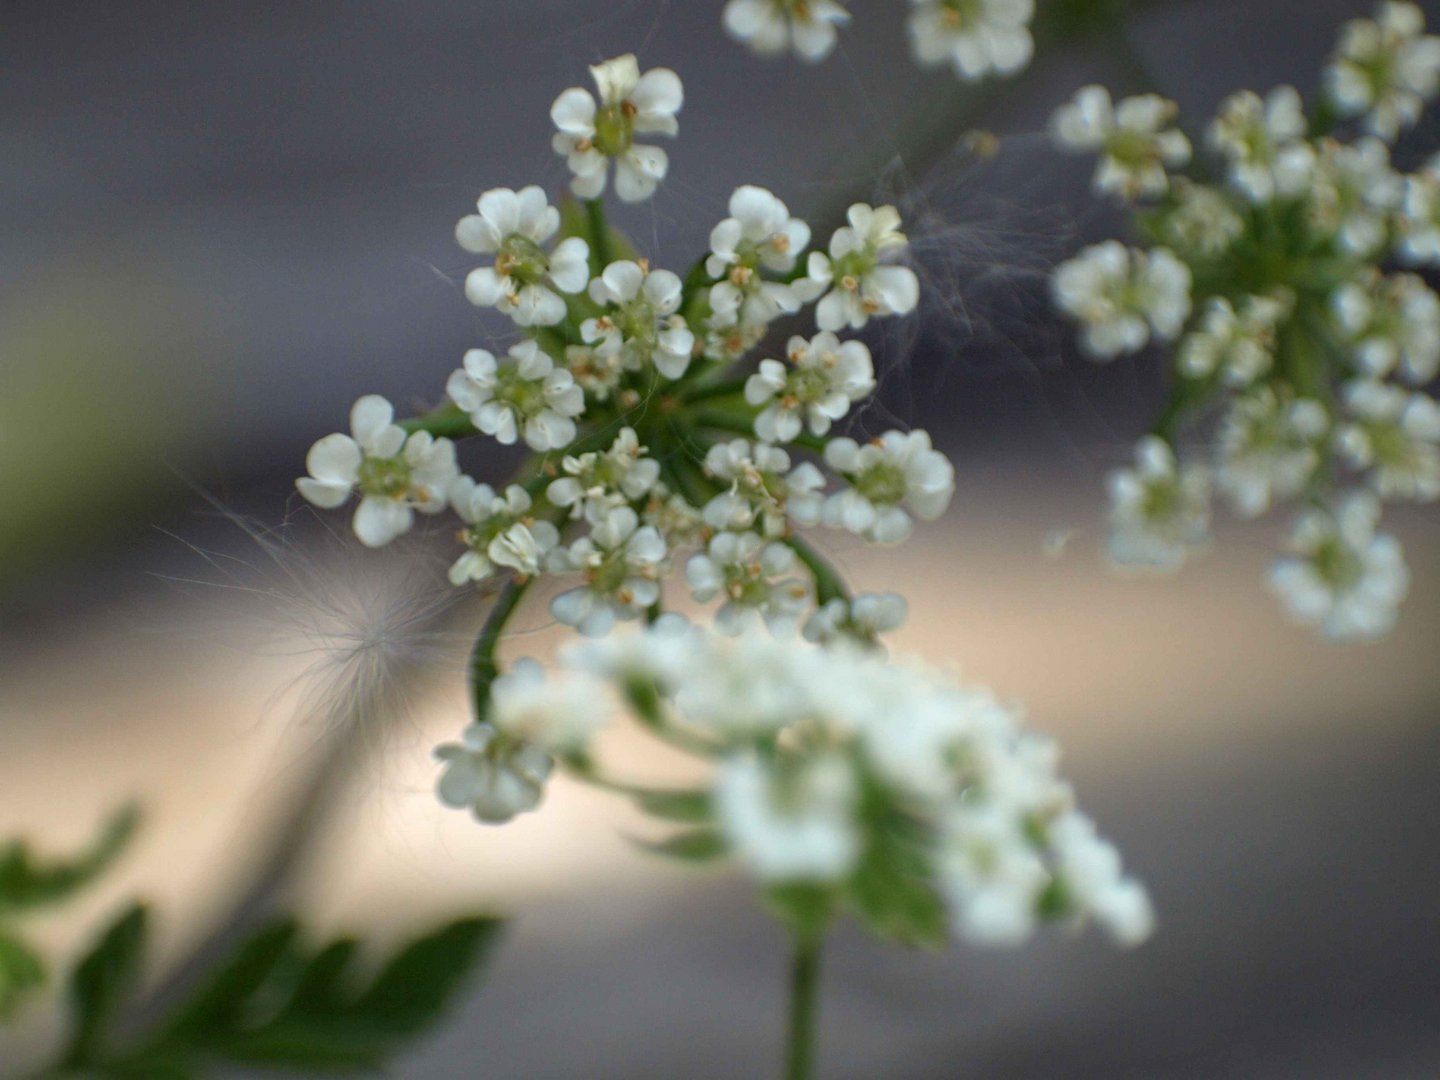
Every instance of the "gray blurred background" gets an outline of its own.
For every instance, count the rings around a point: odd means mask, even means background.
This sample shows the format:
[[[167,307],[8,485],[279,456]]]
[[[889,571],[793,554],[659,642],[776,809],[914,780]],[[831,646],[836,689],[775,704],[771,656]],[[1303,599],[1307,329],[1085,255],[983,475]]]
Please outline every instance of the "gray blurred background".
[[[1222,528],[1216,552],[1172,581],[1117,580],[1099,558],[1102,479],[1152,418],[1165,387],[1153,356],[1099,367],[1074,356],[1044,303],[1044,272],[1116,219],[1084,193],[1089,164],[1050,151],[1042,129],[1053,106],[1089,80],[1135,90],[1129,62],[1093,40],[1052,47],[1023,78],[967,104],[950,76],[909,63],[899,1],[860,0],[840,51],[820,67],[756,60],[720,33],[718,0],[58,4],[8,0],[0,49],[0,455],[7,467],[0,547],[0,831],[77,844],[109,805],[138,795],[150,812],[140,843],[106,889],[40,930],[60,956],[122,896],[144,893],[162,909],[162,967],[201,937],[272,843],[268,832],[335,757],[307,679],[320,656],[309,601],[340,612],[388,602],[400,557],[350,551],[298,506],[290,485],[312,440],[340,427],[355,396],[384,392],[404,410],[435,404],[461,353],[507,332],[465,302],[453,225],[487,186],[564,185],[564,164],[549,151],[548,104],[597,60],[628,50],[680,72],[688,94],[669,176],[654,201],[616,216],[657,263],[684,271],[738,183],[761,183],[819,222],[854,198],[902,200],[930,298],[918,323],[873,337],[884,385],[861,426],[926,425],[958,465],[953,513],[898,556],[820,537],[863,586],[909,591],[915,616],[900,642],[1028,704],[1034,724],[1060,737],[1083,801],[1154,891],[1162,932],[1138,953],[1117,954],[1095,937],[1048,939],[1017,954],[898,952],[843,932],[826,976],[823,1075],[839,1077],[1433,1077],[1440,1071],[1440,921],[1437,917],[1440,577],[1433,512],[1393,513],[1416,577],[1398,632],[1380,647],[1335,649],[1287,626],[1260,583],[1285,521]],[[444,562],[421,561],[416,617],[436,622],[402,713],[358,734],[342,796],[286,870],[284,896],[321,927],[403,935],[428,919],[475,908],[514,914],[514,926],[473,1000],[397,1072],[406,1077],[724,1077],[766,1075],[777,1053],[783,943],[739,879],[682,872],[639,856],[625,838],[641,826],[607,799],[560,784],[540,815],[491,831],[434,805],[428,749],[464,724],[461,658],[479,604],[426,603]],[[1339,23],[1372,5],[1344,0],[1181,0],[1144,6],[1129,24],[1134,49],[1194,127],[1231,89],[1291,82],[1310,93]],[[0,1040],[0,1075],[19,1069],[57,1029],[53,1004]],[[256,545],[228,514],[287,524],[282,553]],[[1440,144],[1430,123],[1403,142],[1396,160],[1410,168]],[[972,125],[1001,135],[1001,154],[982,163],[963,149]],[[465,462],[481,479],[502,480],[509,459],[476,446]],[[663,776],[675,767],[638,743],[615,749]],[[539,602],[522,620],[539,650],[551,636]],[[1044,552],[1056,529],[1074,535],[1060,558]],[[444,528],[411,550],[445,555]]]

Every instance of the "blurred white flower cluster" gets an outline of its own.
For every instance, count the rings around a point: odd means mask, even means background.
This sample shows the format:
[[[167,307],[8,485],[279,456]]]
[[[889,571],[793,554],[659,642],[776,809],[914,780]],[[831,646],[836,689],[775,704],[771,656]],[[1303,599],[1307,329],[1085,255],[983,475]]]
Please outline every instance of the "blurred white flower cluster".
[[[1310,119],[1296,89],[1282,86],[1263,97],[1245,90],[1225,100],[1206,133],[1221,179],[1212,183],[1180,175],[1191,160],[1191,141],[1175,126],[1177,107],[1153,93],[1114,102],[1102,86],[1085,87],[1053,116],[1052,134],[1064,149],[1099,155],[1093,189],[1131,201],[1141,247],[1110,239],[1058,267],[1051,282],[1056,305],[1079,324],[1081,348],[1104,362],[1156,343],[1174,346],[1173,395],[1157,427],[1137,448],[1135,465],[1111,476],[1111,554],[1119,563],[1172,570],[1207,545],[1212,494],[1222,496],[1236,515],[1252,519],[1289,500],[1306,504],[1270,580],[1291,616],[1337,640],[1372,639],[1390,631],[1410,579],[1396,539],[1376,532],[1381,500],[1433,501],[1440,496],[1440,409],[1428,389],[1440,371],[1440,299],[1414,270],[1440,267],[1440,160],[1403,174],[1392,165],[1389,145],[1440,89],[1440,38],[1424,34],[1424,16],[1413,2],[1385,2],[1373,17],[1347,23],[1325,81],[1325,96]],[[1211,446],[1208,459],[1190,460],[1177,444],[1180,424],[1188,424]]]
[[[1034,54],[1034,41],[1029,27],[1035,13],[1035,0],[912,0],[907,25],[915,61],[926,66],[948,65],[967,83],[993,75],[1010,76],[1026,67]],[[838,32],[852,22],[847,5],[835,0],[727,0],[722,19],[728,34],[759,56],[777,56],[792,50],[804,62],[817,63],[830,55],[838,41]]]
[[[729,853],[751,872],[790,919],[825,919],[846,911],[887,937],[933,943],[949,934],[986,945],[1020,945],[1044,922],[1098,922],[1121,944],[1136,944],[1150,934],[1155,918],[1143,887],[1123,873],[1118,853],[1076,807],[1073,790],[1057,774],[1058,751],[1051,741],[1024,730],[1016,713],[983,690],[959,687],[919,664],[892,662],[848,639],[822,647],[752,629],[739,636],[717,635],[669,614],[647,630],[568,647],[559,669],[542,678],[537,666],[525,661],[497,682],[488,722],[471,728],[462,744],[442,747],[441,797],[488,820],[534,808],[553,756],[586,774],[604,779],[591,755],[591,739],[613,717],[617,698],[657,737],[694,751],[714,765],[708,788],[682,792],[653,792],[607,781],[686,829],[661,847],[699,858]]]

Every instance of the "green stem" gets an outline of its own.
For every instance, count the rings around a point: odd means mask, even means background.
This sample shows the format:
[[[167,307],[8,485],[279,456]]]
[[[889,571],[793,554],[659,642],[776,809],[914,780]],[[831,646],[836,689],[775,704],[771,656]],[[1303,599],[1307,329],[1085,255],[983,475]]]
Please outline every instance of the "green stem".
[[[743,393],[748,377],[697,384],[679,394],[681,402],[687,404]]]
[[[456,405],[447,405],[420,416],[397,421],[397,425],[409,433],[425,431],[436,437],[463,438],[479,434],[466,413]]]
[[[592,253],[597,272],[602,271],[612,260],[610,233],[602,199],[596,198],[585,201],[586,213],[592,240]]]
[[[791,535],[785,541],[810,571],[815,581],[816,587],[817,603],[823,605],[832,599],[850,600],[850,593],[841,575],[836,568],[807,541],[798,535]]]
[[[786,1080],[811,1080],[815,1073],[818,1002],[823,939],[819,934],[795,933],[792,952],[785,1074]]]
[[[499,673],[496,652],[506,624],[515,611],[533,579],[514,577],[506,583],[484,623],[473,649],[470,662],[473,717],[477,723],[486,719],[490,704],[490,688]]]

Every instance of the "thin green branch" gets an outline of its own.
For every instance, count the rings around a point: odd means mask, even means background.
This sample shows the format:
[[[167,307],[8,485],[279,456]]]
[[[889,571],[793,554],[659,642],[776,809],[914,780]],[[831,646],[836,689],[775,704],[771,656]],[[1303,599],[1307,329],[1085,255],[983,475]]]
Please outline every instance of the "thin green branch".
[[[396,424],[408,433],[425,431],[436,437],[446,437],[454,439],[470,437],[479,434],[468,414],[455,405],[450,404],[420,416],[399,420]]]
[[[823,605],[832,599],[850,600],[850,592],[841,574],[818,550],[802,537],[793,534],[784,540],[810,571],[815,582],[817,603]]]
[[[477,638],[471,654],[470,667],[473,716],[476,722],[483,721],[487,716],[490,704],[490,688],[499,673],[496,651],[507,623],[516,610],[533,578],[513,577],[506,583],[487,617]]]
[[[820,935],[796,932],[793,939],[785,1064],[785,1080],[810,1080],[815,1076],[819,993],[823,940]]]
[[[585,202],[588,225],[591,233],[592,252],[595,264],[602,271],[612,260],[612,252],[610,232],[604,209],[603,199],[595,198]]]
[[[693,384],[690,388],[679,395],[679,400],[684,404],[689,405],[694,403],[743,393],[749,377],[742,377],[714,382],[705,382]]]

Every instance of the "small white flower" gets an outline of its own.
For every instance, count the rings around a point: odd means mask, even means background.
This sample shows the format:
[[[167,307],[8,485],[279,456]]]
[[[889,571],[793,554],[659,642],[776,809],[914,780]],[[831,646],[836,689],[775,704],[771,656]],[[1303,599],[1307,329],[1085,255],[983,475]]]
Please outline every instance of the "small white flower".
[[[1387,277],[1374,272],[1337,290],[1331,298],[1331,308],[1358,370],[1365,375],[1381,378],[1397,372],[1415,385],[1425,385],[1440,372],[1440,299],[1418,275],[1398,274]]]
[[[559,532],[553,523],[533,518],[530,513],[532,502],[530,495],[518,485],[510,485],[502,496],[487,484],[478,484],[468,476],[461,476],[451,485],[450,500],[458,516],[468,525],[459,536],[468,549],[452,566],[449,572],[450,581],[458,586],[490,577],[498,567],[507,567],[522,575],[534,575],[540,572],[549,553],[559,542]]]
[[[466,297],[476,306],[497,308],[521,326],[552,326],[564,321],[568,308],[559,293],[581,293],[589,279],[589,250],[586,241],[575,236],[564,240],[548,253],[543,246],[560,227],[559,212],[548,204],[543,189],[532,185],[517,192],[503,187],[487,191],[478,199],[478,213],[461,219],[455,230],[459,245],[472,253],[495,256],[494,265],[470,271],[465,284]]]
[[[589,283],[589,296],[595,303],[609,308],[605,314],[585,321],[580,328],[583,339],[594,345],[599,356],[619,356],[623,367],[629,370],[639,370],[651,362],[664,377],[677,380],[684,374],[692,357],[695,338],[682,316],[677,313],[682,299],[682,284],[678,276],[667,270],[651,270],[646,262],[620,261],[609,264],[600,276]]]
[[[1029,26],[1034,14],[1034,0],[911,0],[913,8],[908,24],[914,56],[921,64],[936,65],[949,62],[962,80],[977,81],[992,73],[1002,76],[1014,75],[1029,63],[1035,49]]]
[[[1218,439],[1217,488],[1227,496],[1236,514],[1250,519],[1266,512],[1274,503],[1300,494],[1314,475],[1320,460],[1320,445],[1330,429],[1328,413],[1320,403],[1309,399],[1282,401],[1273,388],[1264,386],[1235,402],[1222,423]]]
[[[957,934],[973,944],[996,947],[1017,946],[1033,936],[1039,916],[1039,899],[1051,880],[1040,850],[1027,840],[1024,821],[1006,806],[984,802],[976,807],[958,807],[942,821],[940,848],[937,861],[941,887],[950,906]]]
[[[853,819],[859,790],[850,765],[839,757],[820,757],[790,768],[777,768],[750,756],[731,759],[717,769],[713,798],[719,823],[736,856],[760,879],[767,882],[832,881],[842,879],[852,870],[860,854],[859,836]]]
[[[710,327],[707,331],[703,347],[705,357],[710,360],[729,365],[745,357],[764,339],[767,327],[763,325],[738,325],[721,328]]]
[[[591,529],[590,535],[575,540],[568,549],[556,549],[550,568],[557,571],[582,573],[585,584],[556,596],[549,609],[556,619],[592,638],[606,635],[617,620],[635,619],[659,599],[661,577],[667,552],[665,540],[653,526],[641,526],[637,513],[627,505],[609,510]]]
[[[834,598],[816,610],[805,623],[803,635],[806,640],[819,644],[847,641],[867,646],[875,646],[880,634],[899,628],[908,616],[908,604],[902,596],[893,593],[877,594],[865,593],[850,599]]]
[[[1401,212],[1395,224],[1398,242],[1398,255],[1411,265],[1434,267],[1440,264],[1440,174],[1433,160],[1425,169],[1404,178],[1405,190]]]
[[[892,431],[863,446],[846,437],[828,442],[824,453],[825,463],[846,479],[847,488],[826,498],[821,517],[827,526],[846,529],[877,543],[890,544],[905,540],[913,529],[912,514],[926,521],[938,519],[948,506],[955,489],[954,468],[944,455],[933,449],[928,433],[919,430],[908,433]]]
[[[1387,246],[1391,221],[1406,195],[1404,179],[1391,168],[1389,148],[1378,139],[1367,138],[1350,145],[1327,139],[1322,145],[1310,206],[1311,223],[1322,233],[1336,236],[1342,250],[1361,257],[1372,257]]]
[[[564,666],[610,681],[615,687],[626,688],[638,683],[652,684],[660,696],[668,698],[703,661],[700,642],[706,634],[679,613],[667,612],[639,631],[631,633],[617,632],[604,638],[573,640],[561,648],[560,657]]]
[[[1251,91],[1241,91],[1227,99],[1209,130],[1210,144],[1230,161],[1229,178],[1231,185],[1255,203],[1269,202],[1277,196],[1292,197],[1305,193],[1311,182],[1315,165],[1315,151],[1305,139],[1307,125],[1298,91],[1288,85],[1273,90],[1264,100]]]
[[[593,402],[601,403],[609,401],[618,388],[624,374],[623,360],[619,352],[603,351],[591,345],[570,345],[565,348],[565,364],[576,383]]]
[[[1192,151],[1188,138],[1174,125],[1179,106],[1153,93],[1126,98],[1113,106],[1109,92],[1098,84],[1079,89],[1072,101],[1060,107],[1052,117],[1051,130],[1059,144],[1067,149],[1100,153],[1100,161],[1092,185],[1100,194],[1117,194],[1129,199],[1156,197],[1170,189],[1168,170],[1189,163]]]
[[[873,360],[867,346],[856,340],[841,342],[833,333],[821,332],[809,341],[799,336],[792,337],[787,346],[789,365],[774,359],[761,360],[758,372],[746,379],[745,399],[751,406],[768,405],[755,418],[755,432],[765,442],[789,442],[798,436],[805,425],[814,435],[826,435],[833,423],[847,415],[851,404],[865,398],[875,387]]]
[[[492,723],[475,723],[466,728],[460,744],[445,744],[435,749],[435,758],[446,765],[437,783],[437,794],[443,805],[458,809],[470,809],[479,821],[495,824],[507,822],[520,813],[534,810],[542,800],[545,782],[553,767],[552,759],[542,749],[500,734]]]
[[[1178,336],[1191,309],[1189,268],[1164,247],[1146,253],[1113,240],[1086,248],[1078,256],[1058,266],[1052,279],[1052,293],[1057,306],[1082,323],[1081,345],[1093,359],[1106,360],[1142,349],[1153,337],[1166,342]]]
[[[787,518],[803,526],[815,525],[820,519],[824,477],[811,462],[803,462],[791,470],[790,456],[780,448],[762,443],[752,444],[743,438],[711,447],[703,464],[707,474],[729,485],[729,489],[714,497],[704,508],[704,520],[712,529],[744,531],[759,523],[765,536],[783,536],[789,528]]]
[[[803,60],[813,63],[821,61],[833,51],[837,38],[837,30],[850,22],[850,14],[839,0],[728,0],[723,12],[724,26],[732,38],[747,45],[756,55],[771,56],[791,50]]]
[[[1326,72],[1327,87],[1332,100],[1343,117],[1363,115],[1369,132],[1392,142],[1402,129],[1415,125],[1424,105],[1440,88],[1440,38],[1424,34],[1425,21],[1422,10],[1414,3],[1389,0],[1379,6],[1375,19],[1353,19],[1342,30],[1336,58]]]
[[[794,637],[774,637],[752,620],[735,635],[698,632],[691,642],[692,650],[689,662],[672,685],[675,706],[687,723],[727,743],[742,744],[777,735],[803,717],[816,715],[825,692],[824,677],[828,672],[817,649],[795,646]]]
[[[657,68],[641,74],[634,54],[627,54],[589,68],[600,95],[599,102],[584,88],[573,87],[562,92],[551,107],[551,117],[558,130],[552,141],[555,152],[565,157],[572,176],[571,189],[579,198],[597,198],[606,187],[609,160],[616,161],[616,194],[624,202],[638,202],[650,197],[668,169],[668,155],[658,147],[636,144],[634,136],[649,134],[675,135],[679,129],[675,116],[683,104],[683,89],[679,77],[671,69]]]
[[[686,566],[686,577],[696,601],[704,604],[721,595],[726,599],[715,617],[716,627],[726,634],[741,633],[757,615],[777,634],[794,628],[800,613],[810,602],[810,587],[800,578],[786,578],[795,568],[796,559],[793,550],[784,544],[766,540],[754,532],[722,532],[712,538],[706,551],[691,557]]]
[[[1139,883],[1123,875],[1120,856],[1114,845],[1098,836],[1093,821],[1072,810],[1048,826],[1047,837],[1055,857],[1056,873],[1071,903],[1100,923],[1120,946],[1132,947],[1146,940],[1154,930],[1155,915],[1147,893]]]
[[[1246,387],[1269,372],[1274,362],[1276,332],[1280,322],[1289,315],[1293,302],[1287,294],[1247,297],[1238,312],[1224,297],[1213,297],[1208,303],[1195,330],[1181,341],[1176,353],[1179,370],[1187,377],[1201,379],[1217,374],[1226,385],[1237,388]]]
[[[1323,635],[1337,641],[1372,640],[1386,635],[1394,626],[1398,606],[1409,588],[1409,574],[1400,543],[1392,536],[1374,534],[1381,510],[1377,498],[1364,492],[1352,494],[1334,514],[1312,509],[1299,515],[1289,541],[1294,555],[1274,564],[1269,581],[1294,619],[1301,623],[1318,627]]]
[[[1207,471],[1197,465],[1179,469],[1173,450],[1163,439],[1149,435],[1137,443],[1135,468],[1113,471],[1108,478],[1111,532],[1109,554],[1117,564],[1171,571],[1180,568],[1189,553],[1207,544],[1210,513],[1210,485]]]
[[[656,483],[642,513],[642,524],[654,527],[662,536],[670,550],[678,550],[691,547],[699,543],[708,532],[701,509],[694,506],[679,494],[670,492],[662,483]]]
[[[790,284],[764,279],[761,271],[788,274],[810,241],[810,228],[802,221],[791,217],[785,204],[769,191],[748,184],[733,192],[729,205],[730,216],[712,229],[706,273],[720,280],[710,288],[711,328],[722,329],[733,326],[764,326],[783,314],[792,314],[800,309],[801,301]]]
[[[1337,432],[1337,447],[1355,469],[1369,469],[1371,483],[1382,498],[1430,502],[1440,497],[1440,405],[1424,393],[1412,393],[1400,387],[1369,380],[1359,380],[1346,385],[1344,399],[1348,419]]]
[[[394,422],[393,406],[382,396],[370,395],[358,399],[350,412],[351,435],[331,434],[317,441],[306,455],[307,476],[295,481],[301,496],[322,509],[337,509],[357,491],[361,498],[352,523],[356,536],[368,547],[382,547],[412,528],[414,511],[433,514],[445,509],[449,486],[458,474],[454,444],[447,438],[434,438],[424,431],[408,434]]]
[[[1210,186],[1193,183],[1182,177],[1173,181],[1174,203],[1159,215],[1158,223],[1161,235],[1167,244],[1180,252],[1207,258],[1223,253],[1245,233],[1245,223],[1222,191]]]
[[[481,349],[468,350],[463,359],[463,368],[453,372],[447,383],[447,393],[481,431],[509,446],[522,435],[527,445],[538,451],[562,448],[576,438],[575,418],[584,412],[584,394],[567,369],[556,367],[551,357],[533,340],[524,340],[511,347],[506,362],[498,362],[491,352]]]
[[[873,208],[860,202],[849,207],[846,224],[832,233],[827,252],[813,251],[807,261],[807,275],[793,286],[801,300],[807,302],[821,296],[816,311],[817,327],[826,331],[862,328],[872,316],[905,315],[915,308],[919,299],[919,281],[912,269],[892,263],[903,254],[909,243],[900,229],[900,215],[893,205]]]
[[[621,430],[609,449],[603,452],[589,452],[578,456],[568,455],[562,461],[561,468],[567,475],[553,481],[547,488],[546,497],[556,507],[569,508],[572,519],[585,518],[593,523],[604,517],[610,509],[643,499],[658,481],[660,470],[659,462],[644,456],[647,448],[640,445],[634,429],[627,427]]]
[[[584,754],[594,736],[610,719],[610,705],[594,681],[570,671],[546,672],[537,661],[520,659],[504,674],[495,679],[490,688],[490,721],[498,731],[512,739],[558,755]]]

